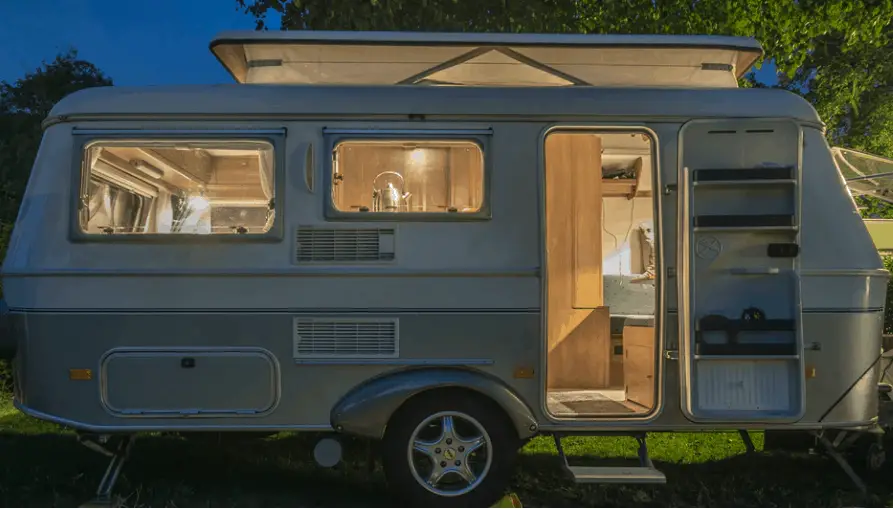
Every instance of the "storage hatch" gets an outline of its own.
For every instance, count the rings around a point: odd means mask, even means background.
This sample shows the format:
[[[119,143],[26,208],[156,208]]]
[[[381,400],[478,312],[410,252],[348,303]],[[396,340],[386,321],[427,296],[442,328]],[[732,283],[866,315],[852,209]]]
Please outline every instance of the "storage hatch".
[[[268,413],[278,404],[280,387],[278,365],[272,354],[261,349],[246,348],[242,349],[192,349],[158,350],[118,349],[104,357],[101,368],[101,379],[103,403],[112,414],[133,416],[154,416],[165,415],[186,416],[255,415]]]

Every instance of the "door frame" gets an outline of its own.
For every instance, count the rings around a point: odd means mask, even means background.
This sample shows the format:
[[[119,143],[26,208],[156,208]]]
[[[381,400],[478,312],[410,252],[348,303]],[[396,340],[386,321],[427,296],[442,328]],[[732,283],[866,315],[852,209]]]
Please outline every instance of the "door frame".
[[[663,186],[660,144],[661,138],[656,131],[645,123],[621,122],[598,123],[576,122],[553,122],[542,128],[537,140],[537,166],[540,260],[540,307],[541,311],[540,330],[540,365],[539,409],[546,420],[556,424],[584,424],[594,427],[607,427],[621,423],[634,423],[639,425],[649,423],[660,417],[665,408],[665,361],[667,308],[666,303],[664,224],[662,206]],[[652,203],[655,243],[655,355],[655,404],[650,413],[626,417],[609,416],[605,417],[559,417],[551,414],[548,409],[548,273],[546,198],[546,159],[545,150],[546,138],[555,131],[595,134],[602,133],[639,133],[647,135],[651,139]]]

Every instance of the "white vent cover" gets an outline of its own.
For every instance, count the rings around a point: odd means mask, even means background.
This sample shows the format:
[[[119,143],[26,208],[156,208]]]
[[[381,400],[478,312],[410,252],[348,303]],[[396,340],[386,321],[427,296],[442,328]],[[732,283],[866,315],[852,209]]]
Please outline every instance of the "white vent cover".
[[[331,358],[396,358],[399,354],[398,344],[399,340],[398,325],[399,321],[395,318],[343,318],[315,318],[295,317],[294,322],[294,359]]]
[[[305,226],[298,228],[296,239],[296,263],[322,263],[367,262],[394,261],[395,257],[395,228],[321,228]]]

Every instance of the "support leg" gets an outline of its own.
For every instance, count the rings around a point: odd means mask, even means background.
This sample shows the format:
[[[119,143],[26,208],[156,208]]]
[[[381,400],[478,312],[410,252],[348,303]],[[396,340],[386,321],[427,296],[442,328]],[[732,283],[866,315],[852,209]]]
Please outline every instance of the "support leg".
[[[123,466],[125,462],[128,458],[134,442],[134,438],[131,434],[122,437],[114,449],[108,466],[96,492],[96,499],[81,507],[113,507],[112,491],[117,481]]]
[[[749,434],[748,430],[738,430],[739,434],[744,444],[746,449],[746,453],[750,454],[755,452],[756,450],[752,440]]]
[[[827,452],[838,464],[850,478],[861,492],[866,496],[868,492],[867,487],[862,480],[849,464],[847,460],[839,453],[831,442],[821,433],[817,433],[816,436],[820,442],[825,448]]]

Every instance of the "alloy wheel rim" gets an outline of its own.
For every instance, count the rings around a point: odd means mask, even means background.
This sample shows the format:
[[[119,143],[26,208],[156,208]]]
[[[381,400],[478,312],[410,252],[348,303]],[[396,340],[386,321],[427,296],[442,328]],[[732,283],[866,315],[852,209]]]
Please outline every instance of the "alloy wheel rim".
[[[427,490],[439,496],[452,497],[463,495],[477,488],[489,472],[492,465],[493,448],[491,439],[485,428],[474,418],[461,412],[445,411],[433,414],[423,420],[413,431],[407,449],[407,457],[412,475],[419,484]]]

